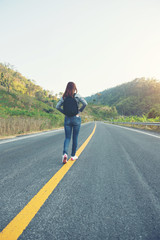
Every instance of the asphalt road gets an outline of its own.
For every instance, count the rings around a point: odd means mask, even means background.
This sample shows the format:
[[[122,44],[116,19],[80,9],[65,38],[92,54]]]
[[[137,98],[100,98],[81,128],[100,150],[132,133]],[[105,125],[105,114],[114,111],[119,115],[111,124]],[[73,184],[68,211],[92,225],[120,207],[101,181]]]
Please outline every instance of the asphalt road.
[[[82,239],[91,240],[160,240],[160,135],[152,134],[148,135],[141,131],[133,131],[127,128],[111,125],[104,123],[98,122],[95,133],[86,147],[78,159],[57,186],[21,235],[18,239],[23,240],[78,240]],[[0,230],[2,231],[8,224],[27,204],[36,194],[62,166],[61,160],[64,137],[64,130],[47,132],[47,133],[21,137],[11,140],[0,140]],[[83,124],[80,131],[78,148],[79,148],[91,133],[94,127],[94,123]]]

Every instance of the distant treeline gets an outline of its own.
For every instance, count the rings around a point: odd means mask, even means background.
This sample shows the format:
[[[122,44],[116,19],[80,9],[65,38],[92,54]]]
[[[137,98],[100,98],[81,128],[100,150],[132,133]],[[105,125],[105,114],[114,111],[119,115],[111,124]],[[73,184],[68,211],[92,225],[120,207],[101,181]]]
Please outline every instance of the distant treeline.
[[[157,79],[153,79],[138,78],[130,82],[123,84],[113,88],[108,89],[86,98],[89,103],[100,105],[98,104],[107,105],[111,107],[115,107],[120,115],[124,115],[128,116],[133,115],[141,116],[145,114],[150,118],[154,118],[158,116],[160,116],[160,83]]]

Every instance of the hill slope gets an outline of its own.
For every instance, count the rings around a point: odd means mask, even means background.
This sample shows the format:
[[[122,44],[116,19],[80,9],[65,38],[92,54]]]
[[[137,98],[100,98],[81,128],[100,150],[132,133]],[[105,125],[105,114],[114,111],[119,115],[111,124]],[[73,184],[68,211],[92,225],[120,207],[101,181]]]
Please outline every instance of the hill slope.
[[[18,72],[13,70],[11,66],[9,65],[0,64],[0,136],[7,135],[12,135],[16,134],[29,132],[34,131],[40,131],[46,129],[50,129],[56,127],[63,126],[64,120],[64,115],[59,112],[55,107],[58,100],[57,96],[54,96],[50,91],[42,89],[41,87],[35,84],[35,81],[27,79]],[[107,117],[113,117],[117,115],[117,109],[106,106],[98,106],[88,105],[85,109],[81,116],[83,122],[95,120],[106,120]]]
[[[119,114],[124,115],[136,115],[140,116],[141,115],[146,114],[153,110],[160,113],[160,82],[154,79],[150,79],[146,80],[145,78],[139,78],[141,79],[136,79],[132,81],[104,91],[91,96],[86,98],[88,102],[92,103],[97,104],[107,105],[111,107],[115,106]]]

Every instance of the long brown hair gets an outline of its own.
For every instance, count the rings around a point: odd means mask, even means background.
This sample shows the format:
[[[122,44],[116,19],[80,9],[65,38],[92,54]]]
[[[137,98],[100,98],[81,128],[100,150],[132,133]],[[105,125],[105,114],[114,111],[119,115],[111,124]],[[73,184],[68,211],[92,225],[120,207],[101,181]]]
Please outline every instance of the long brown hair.
[[[75,83],[73,82],[68,82],[67,87],[66,85],[66,89],[63,95],[63,99],[66,97],[70,96],[73,97],[75,92],[77,93],[77,89]]]

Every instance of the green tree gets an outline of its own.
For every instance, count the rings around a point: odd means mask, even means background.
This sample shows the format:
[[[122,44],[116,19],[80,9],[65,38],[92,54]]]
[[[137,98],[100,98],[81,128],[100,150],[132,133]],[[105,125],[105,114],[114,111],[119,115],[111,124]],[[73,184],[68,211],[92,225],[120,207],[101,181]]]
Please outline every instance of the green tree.
[[[153,118],[160,117],[160,106],[156,105],[155,106],[155,107],[151,109],[148,113],[147,117],[149,118]]]
[[[0,83],[0,85],[5,87],[4,78],[4,74],[5,73],[1,72]]]
[[[10,72],[9,68],[8,70],[5,74],[4,72],[4,85],[7,89],[9,93],[10,91],[10,90],[13,85],[13,77],[10,73]]]
[[[44,97],[44,95],[42,91],[38,91],[35,93],[35,97],[39,100],[42,101]]]

